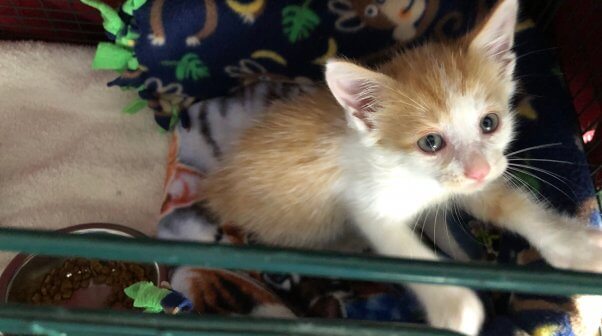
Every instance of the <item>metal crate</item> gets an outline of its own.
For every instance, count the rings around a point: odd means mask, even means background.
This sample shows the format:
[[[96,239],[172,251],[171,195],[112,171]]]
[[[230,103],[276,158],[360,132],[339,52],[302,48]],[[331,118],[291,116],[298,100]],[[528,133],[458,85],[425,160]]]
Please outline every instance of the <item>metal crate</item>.
[[[528,0],[524,2],[526,9],[536,21],[539,28],[546,33],[551,45],[555,47],[558,58],[567,86],[572,98],[576,118],[590,166],[591,174],[599,199],[602,187],[602,134],[602,48],[599,44],[602,40],[602,2],[595,0],[564,1],[560,0]]]
[[[586,294],[602,295],[599,276],[558,270],[531,272],[522,268],[381,258],[261,248],[221,246],[148,240],[128,240],[116,237],[66,236],[52,233],[0,228],[0,249],[58,256],[71,256],[140,262],[157,262],[169,265],[191,265],[232,269],[258,269],[275,272],[293,272],[306,275],[387,282],[416,282],[467,286],[475,288],[559,295]],[[65,332],[71,335],[295,335],[458,335],[451,332],[393,323],[378,323],[342,321],[297,320],[292,321],[243,318],[166,316],[116,313],[101,311],[69,311],[57,309],[9,305],[0,305],[0,330],[17,333],[53,333]],[[592,169],[592,175],[598,191],[602,185],[602,130],[600,104],[600,69],[602,69],[599,43],[588,44],[589,39],[600,42],[600,12],[602,3],[596,0],[563,1],[541,0],[525,0],[524,5],[555,45],[559,46],[559,57],[572,96],[578,122]],[[94,44],[105,39],[100,19],[96,11],[73,0],[0,0],[0,39],[28,39],[85,44]],[[587,13],[576,13],[577,3],[591,7]],[[105,1],[116,6],[121,0]],[[568,25],[575,27],[573,31],[561,28]]]
[[[83,4],[78,0],[1,0],[0,5],[0,39],[23,40],[21,39],[41,40],[55,42],[86,44],[94,44],[106,38],[102,25],[101,19],[95,9]],[[119,1],[112,1],[114,5]]]

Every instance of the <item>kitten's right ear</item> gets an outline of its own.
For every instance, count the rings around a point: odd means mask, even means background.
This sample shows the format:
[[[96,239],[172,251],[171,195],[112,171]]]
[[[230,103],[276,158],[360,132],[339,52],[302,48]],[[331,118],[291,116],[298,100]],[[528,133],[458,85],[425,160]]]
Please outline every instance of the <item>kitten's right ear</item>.
[[[477,27],[470,38],[470,48],[475,51],[484,53],[489,58],[501,64],[504,68],[504,73],[509,76],[514,69],[515,61],[515,56],[512,50],[514,42],[515,27],[517,20],[519,7],[518,0],[499,0],[486,20]]]
[[[349,62],[338,60],[327,61],[325,75],[326,82],[331,92],[338,102],[344,108],[350,126],[361,133],[367,133],[374,129],[374,114],[377,110],[379,106],[379,99],[384,89],[392,79],[385,75],[367,69]]]

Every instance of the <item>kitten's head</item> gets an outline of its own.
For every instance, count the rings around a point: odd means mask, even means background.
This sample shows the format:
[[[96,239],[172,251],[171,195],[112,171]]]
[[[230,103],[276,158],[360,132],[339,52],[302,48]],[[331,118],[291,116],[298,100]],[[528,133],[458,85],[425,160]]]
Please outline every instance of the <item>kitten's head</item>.
[[[451,43],[429,43],[402,53],[375,71],[341,60],[330,61],[326,68],[326,81],[333,95],[345,110],[349,124],[365,145],[392,162],[398,161],[400,165],[408,166],[439,182],[444,188],[455,193],[469,193],[480,189],[489,182],[501,176],[507,167],[507,160],[504,153],[513,137],[514,117],[509,105],[516,85],[513,79],[515,56],[512,50],[518,7],[517,0],[501,0],[486,20],[467,36]]]

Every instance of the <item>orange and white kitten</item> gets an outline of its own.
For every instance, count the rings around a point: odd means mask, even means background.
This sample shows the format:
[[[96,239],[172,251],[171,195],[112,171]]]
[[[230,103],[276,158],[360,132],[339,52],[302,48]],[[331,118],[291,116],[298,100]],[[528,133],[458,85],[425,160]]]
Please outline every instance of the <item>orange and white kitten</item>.
[[[208,176],[203,190],[208,206],[224,221],[233,222],[265,243],[284,246],[317,248],[327,247],[350,231],[357,230],[371,243],[375,251],[384,255],[437,260],[437,254],[422,243],[411,229],[418,213],[454,199],[479,219],[504,227],[524,236],[553,265],[557,267],[602,272],[602,232],[591,230],[578,220],[553,212],[534,200],[525,192],[509,187],[501,177],[508,164],[504,154],[513,137],[514,114],[509,104],[515,88],[513,77],[516,56],[512,51],[514,30],[518,8],[517,0],[501,0],[486,20],[464,39],[450,43],[428,43],[400,54],[374,71],[343,60],[331,60],[326,67],[325,76],[328,87],[292,100],[274,103],[264,118],[244,133],[235,149],[224,158],[223,166]],[[461,287],[412,284],[412,288],[425,307],[428,320],[433,326],[451,329],[470,335],[477,335],[484,318],[483,306],[473,291]]]

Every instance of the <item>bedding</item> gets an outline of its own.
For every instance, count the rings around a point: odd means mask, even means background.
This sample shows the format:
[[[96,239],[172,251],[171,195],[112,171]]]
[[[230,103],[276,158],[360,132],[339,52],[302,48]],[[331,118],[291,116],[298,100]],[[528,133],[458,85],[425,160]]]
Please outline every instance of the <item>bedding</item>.
[[[310,278],[292,274],[273,274],[181,267],[174,270],[171,279],[173,287],[193,300],[197,312],[205,314],[231,314],[270,317],[317,317],[424,323],[423,313],[412,293],[397,285]],[[534,146],[553,145],[519,153],[526,171],[535,175],[523,174],[514,182],[552,206],[588,219],[592,226],[600,226],[600,215],[579,137],[570,126],[574,121],[569,98],[563,87],[562,75],[554,62],[553,53],[545,45],[530,21],[522,21],[517,28],[518,76],[524,89],[516,98],[516,106],[520,117],[519,138],[513,146],[516,151]],[[184,114],[186,122],[178,124],[172,136],[162,216],[158,231],[159,238],[231,244],[253,244],[253,238],[240,233],[231,223],[217,223],[197,201],[200,196],[199,184],[205,174],[219,165],[219,157],[212,146],[220,147],[223,155],[249,123],[260,115],[269,101],[258,105],[241,102],[224,115],[212,106],[222,99],[237,101],[233,97],[217,98],[193,104]],[[602,302],[601,297],[585,297],[565,298],[482,291],[481,296],[486,304],[489,318],[482,335],[527,335],[550,336],[593,335],[600,322]],[[519,237],[475,220],[450,209],[446,215],[440,215],[437,222],[423,229],[425,238],[447,257],[465,261],[471,260],[526,265],[533,268],[547,267],[535,250]],[[278,89],[281,83],[263,82],[246,88],[246,90],[263,90]],[[206,125],[210,125],[211,135],[207,136]],[[361,244],[355,251],[362,252]]]
[[[0,225],[42,230],[56,230],[74,225],[91,222],[120,223],[149,235],[154,235],[163,192],[161,180],[165,171],[168,145],[167,136],[157,132],[155,123],[142,114],[124,118],[119,109],[136,96],[133,92],[120,92],[106,87],[106,82],[115,75],[91,70],[89,64],[95,52],[92,47],[36,42],[18,42],[0,41],[0,177]],[[1,251],[0,256],[0,270],[4,269],[13,253]]]
[[[392,46],[416,44],[430,36],[445,37],[456,36],[466,31],[476,18],[486,12],[490,0],[411,0],[393,1],[331,0],[323,1],[301,0],[272,1],[264,0],[229,0],[225,1],[161,0],[126,1],[119,14],[97,0],[83,0],[83,2],[99,8],[105,19],[105,26],[114,43],[100,43],[94,65],[98,68],[119,70],[122,74],[109,85],[137,89],[141,98],[154,110],[157,122],[166,129],[173,128],[181,111],[195,101],[227,95],[232,89],[259,81],[273,80],[300,83],[321,79],[323,62],[336,55],[373,60],[387,54]],[[132,107],[145,105],[133,101]]]
[[[330,0],[326,1],[285,1],[249,0],[204,1],[174,0],[167,7],[164,0],[128,1],[119,14],[103,9],[114,24],[108,31],[115,42],[99,45],[95,67],[120,70],[121,75],[109,84],[137,90],[141,98],[125,108],[129,113],[147,105],[155,109],[155,119],[164,129],[172,129],[167,172],[164,184],[165,194],[158,231],[159,238],[231,244],[253,244],[253,238],[239,232],[232,223],[218,223],[198,202],[200,194],[199,184],[205,174],[219,165],[219,158],[270,102],[267,98],[254,103],[235,99],[249,91],[298,93],[310,89],[313,82],[321,79],[321,66],[327,57],[337,54],[375,64],[394,47],[410,47],[428,37],[445,38],[464,33],[488,7],[488,1],[461,1],[413,0],[395,2],[406,7],[387,6],[387,1]],[[514,102],[520,116],[519,137],[514,144],[516,162],[523,165],[513,182],[555,208],[586,218],[592,226],[601,227],[600,214],[580,140],[574,128],[574,112],[552,49],[547,46],[532,22],[524,17],[517,26],[518,77],[522,87]],[[172,286],[192,299],[198,313],[276,317],[320,317],[424,323],[424,316],[412,293],[400,285],[357,282],[310,278],[292,274],[273,274],[180,267],[172,272]],[[481,295],[488,309],[488,320],[482,335],[527,335],[550,336],[594,335],[602,317],[602,300],[598,297],[562,298],[484,291]],[[532,268],[547,267],[535,250],[519,237],[475,220],[466,214],[451,210],[423,229],[424,237],[444,256],[464,261],[473,260],[528,266]],[[370,253],[358,244],[355,251]],[[285,86],[299,89],[282,91]],[[229,106],[226,112],[217,105]]]

